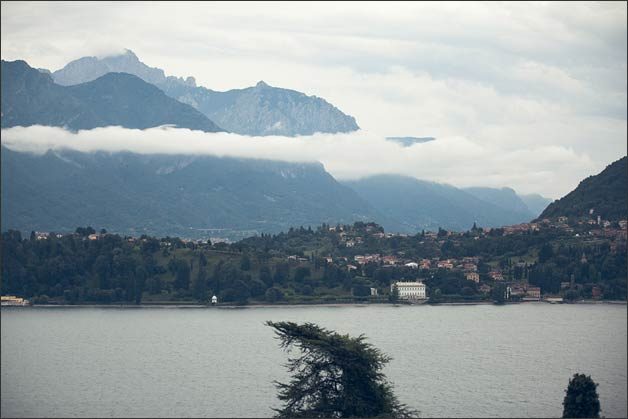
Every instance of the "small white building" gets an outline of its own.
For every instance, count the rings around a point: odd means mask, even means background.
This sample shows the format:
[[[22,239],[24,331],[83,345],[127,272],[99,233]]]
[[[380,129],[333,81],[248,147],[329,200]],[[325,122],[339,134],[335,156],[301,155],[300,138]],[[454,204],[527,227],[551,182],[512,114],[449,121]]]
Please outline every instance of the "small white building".
[[[399,299],[408,300],[413,300],[426,299],[426,287],[424,283],[420,282],[396,282],[391,285],[391,293],[396,288],[398,292]]]
[[[218,300],[216,295],[213,295],[211,299],[211,303],[214,305],[217,304]]]

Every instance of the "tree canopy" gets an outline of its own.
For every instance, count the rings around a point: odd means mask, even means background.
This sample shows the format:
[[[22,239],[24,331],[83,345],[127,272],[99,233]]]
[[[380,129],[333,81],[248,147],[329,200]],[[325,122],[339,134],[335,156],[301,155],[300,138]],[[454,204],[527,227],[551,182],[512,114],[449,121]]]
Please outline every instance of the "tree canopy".
[[[600,408],[599,398],[596,389],[597,385],[590,377],[583,374],[575,374],[570,380],[563,403],[564,409],[563,414],[563,418],[599,418]]]
[[[292,322],[273,322],[269,321],[265,324],[274,328],[283,350],[290,351],[293,347],[298,350],[299,355],[288,360],[287,368],[292,375],[290,383],[276,383],[279,392],[278,398],[285,403],[281,409],[274,409],[277,413],[277,417],[326,417],[333,418],[356,417],[417,417],[417,413],[398,401],[384,375],[381,371],[390,358],[372,345],[367,343],[364,335],[353,337],[342,335],[310,323],[299,325]]]

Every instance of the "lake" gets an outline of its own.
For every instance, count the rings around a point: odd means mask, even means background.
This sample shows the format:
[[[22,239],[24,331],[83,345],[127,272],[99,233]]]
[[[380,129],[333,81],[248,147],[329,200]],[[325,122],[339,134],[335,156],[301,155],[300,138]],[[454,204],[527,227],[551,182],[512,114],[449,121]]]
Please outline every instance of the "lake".
[[[561,417],[564,392],[573,373],[590,374],[598,386],[603,416],[627,417],[627,305],[552,305],[540,302],[503,306],[404,306],[376,305],[333,307],[193,308],[70,308],[50,307],[3,308],[1,312],[1,408],[3,417],[149,417],[256,417],[273,415],[271,407],[279,407],[273,380],[285,381],[288,377],[284,367],[287,358],[265,320],[310,322],[351,335],[366,334],[367,340],[394,358],[384,370],[400,401],[420,411],[423,417]]]

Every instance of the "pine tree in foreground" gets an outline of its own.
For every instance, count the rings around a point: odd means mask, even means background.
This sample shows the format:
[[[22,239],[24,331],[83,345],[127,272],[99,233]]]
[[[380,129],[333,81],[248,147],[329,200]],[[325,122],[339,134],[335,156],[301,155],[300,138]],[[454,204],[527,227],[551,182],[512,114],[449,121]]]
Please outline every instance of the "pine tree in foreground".
[[[311,323],[301,325],[291,322],[269,322],[265,324],[274,328],[280,343],[281,348],[287,351],[296,348],[299,355],[288,360],[287,368],[292,375],[291,381],[287,384],[276,382],[279,393],[278,397],[284,404],[282,409],[274,409],[279,417],[319,417],[334,418],[357,417],[383,417],[398,418],[417,417],[418,413],[409,409],[398,401],[384,375],[381,371],[390,358],[370,344],[365,342],[365,336],[353,337],[338,334]]]

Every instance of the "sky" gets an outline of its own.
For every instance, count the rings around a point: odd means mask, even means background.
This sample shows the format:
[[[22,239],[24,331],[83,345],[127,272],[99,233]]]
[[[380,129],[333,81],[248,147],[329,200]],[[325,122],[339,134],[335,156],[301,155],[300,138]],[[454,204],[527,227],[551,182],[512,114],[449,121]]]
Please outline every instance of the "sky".
[[[605,166],[627,154],[627,11],[626,2],[444,3],[206,3],[37,3],[3,2],[1,8],[1,52],[4,60],[24,59],[33,67],[57,70],[72,60],[89,55],[103,56],[131,48],[145,64],[164,69],[167,75],[196,77],[197,84],[216,90],[248,87],[260,81],[322,97],[356,119],[362,130],[352,135],[321,135],[297,139],[272,138],[260,146],[260,139],[205,134],[217,142],[215,147],[194,147],[199,135],[182,130],[152,130],[143,142],[145,152],[162,149],[169,138],[189,136],[189,140],[177,141],[187,151],[303,161],[318,159],[337,178],[353,178],[382,172],[403,174],[460,186],[509,186],[521,193],[539,193],[555,199],[571,191],[583,178],[600,172]],[[387,136],[436,136],[435,141],[404,149],[382,140]],[[138,137],[144,134],[111,129],[109,135]],[[77,135],[68,133],[56,137],[76,144]],[[12,141],[25,140],[23,131],[12,131]]]

